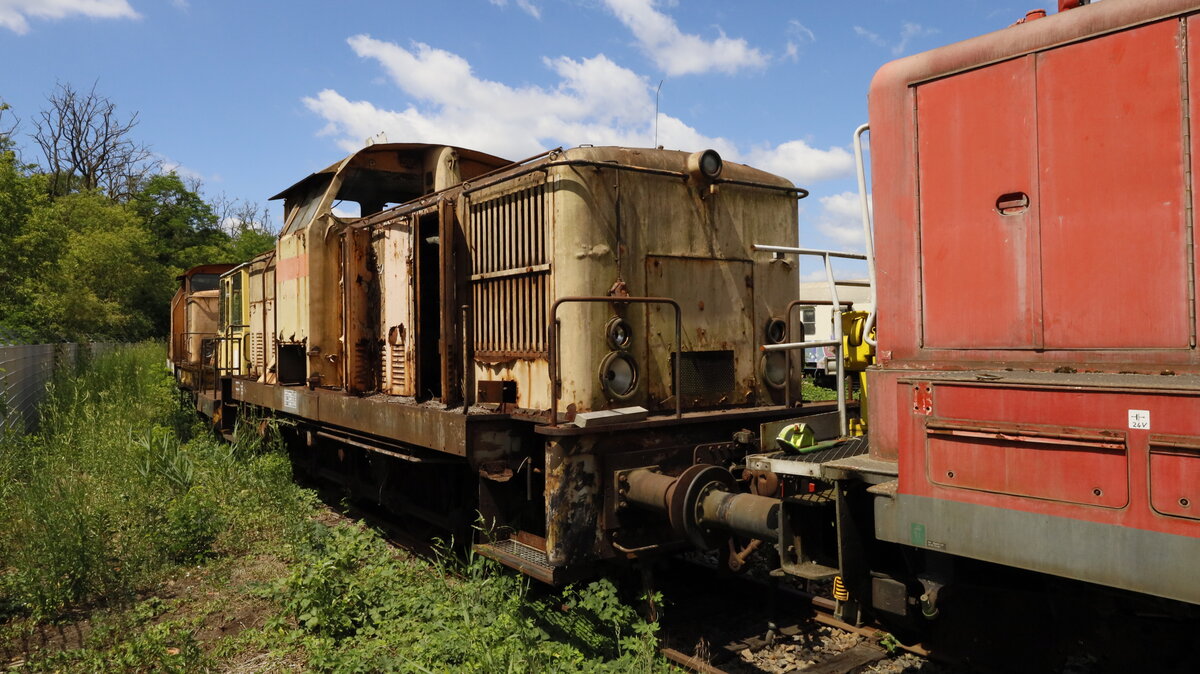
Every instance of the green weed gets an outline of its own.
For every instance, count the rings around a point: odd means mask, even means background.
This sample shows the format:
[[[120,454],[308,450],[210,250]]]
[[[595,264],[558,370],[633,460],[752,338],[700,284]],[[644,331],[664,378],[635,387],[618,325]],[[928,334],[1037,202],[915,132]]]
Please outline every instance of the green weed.
[[[278,449],[277,433],[266,423],[261,433],[245,433],[234,447],[216,440],[181,401],[163,362],[162,345],[147,344],[121,348],[96,358],[82,370],[60,372],[52,382],[37,435],[0,435],[0,611],[49,621],[71,607],[126,601],[131,594],[181,564],[193,563],[215,555],[241,554],[266,541],[275,540],[311,512],[312,497],[292,484],[289,462]]]
[[[301,663],[308,670],[336,672],[601,672],[656,671],[668,668],[657,655],[657,626],[643,622],[607,581],[549,594],[531,589],[527,580],[483,557],[446,550],[435,563],[401,554],[372,531],[355,526],[328,527],[314,521],[317,498],[294,484],[275,420],[242,418],[230,444],[217,439],[176,391],[163,363],[162,346],[150,344],[118,349],[54,380],[37,435],[0,435],[0,646],[13,652],[31,631],[89,613],[93,628],[79,649],[25,655],[29,671],[203,671],[256,652],[273,662]],[[203,623],[203,609],[153,598],[156,587],[195,564],[225,568],[259,556],[285,562],[287,571],[255,592],[277,609],[264,627],[247,627],[202,649],[195,632]]]

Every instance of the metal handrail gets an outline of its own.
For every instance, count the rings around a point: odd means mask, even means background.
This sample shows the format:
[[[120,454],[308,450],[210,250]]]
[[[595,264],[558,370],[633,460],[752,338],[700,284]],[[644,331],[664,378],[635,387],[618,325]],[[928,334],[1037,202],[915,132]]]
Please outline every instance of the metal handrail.
[[[834,277],[830,258],[866,260],[866,256],[861,254],[826,250],[754,244],[754,250],[774,253],[821,257],[824,264],[826,280],[830,295],[831,304],[834,308],[833,340],[804,341],[760,346],[761,351],[787,351],[822,346],[831,346],[835,348],[838,365],[836,377],[840,436],[848,435],[847,413],[846,409],[842,320],[842,303],[839,298],[837,289],[840,284]],[[790,360],[787,372],[790,377]],[[788,318],[790,327],[790,314]]]
[[[214,358],[214,373],[218,379],[223,373],[232,374],[241,369],[241,364],[234,365],[228,362],[232,359],[231,354],[222,354],[222,350],[218,348]],[[238,336],[232,336],[218,335],[214,340],[218,346],[223,342],[230,343],[236,343],[243,342],[246,335]],[[240,328],[248,328],[250,324],[233,324],[225,327],[229,330]],[[239,360],[244,357],[243,352],[239,351]],[[227,356],[224,358],[220,357],[223,355]],[[225,363],[224,367],[221,363]]]
[[[564,303],[619,303],[670,304],[675,310],[675,348],[673,352],[675,363],[672,374],[672,388],[675,401],[675,418],[682,418],[682,405],[679,372],[681,368],[680,357],[682,344],[681,309],[677,301],[669,298],[657,297],[584,296],[583,296],[558,298],[552,306],[548,328],[549,366],[552,401],[550,412],[550,426],[558,426],[557,416],[561,379],[559,371],[558,342],[558,332],[559,324],[557,316],[558,308]]]
[[[790,302],[785,311],[787,343],[790,343],[791,337],[792,318],[794,311],[797,307],[820,305],[834,305],[831,300],[806,301],[797,299]],[[792,368],[792,352],[796,349],[783,349],[773,348],[779,345],[764,345],[762,351],[784,351],[786,360],[785,376],[790,379]],[[792,388],[789,381],[785,385],[785,406],[790,408],[793,402],[792,397]],[[852,309],[853,305],[850,301],[838,305],[846,310]],[[809,348],[821,346],[829,346],[834,344],[817,343],[813,342]],[[801,367],[803,371],[803,358]]]
[[[215,332],[209,332],[190,331],[186,332],[178,333],[184,338],[183,343],[182,355],[184,364],[187,364],[191,354],[188,344],[188,337],[193,336],[199,336],[203,339],[207,336],[215,337],[219,334]]]
[[[865,132],[869,130],[869,124],[862,124],[855,131],[853,136],[859,193],[860,197],[860,205],[870,286],[870,298],[871,310],[864,326],[863,338],[870,346],[875,347],[877,342],[869,336],[876,320],[876,285],[877,281],[874,254],[873,231],[871,219],[870,205],[866,185],[865,164],[863,156],[862,137]]]

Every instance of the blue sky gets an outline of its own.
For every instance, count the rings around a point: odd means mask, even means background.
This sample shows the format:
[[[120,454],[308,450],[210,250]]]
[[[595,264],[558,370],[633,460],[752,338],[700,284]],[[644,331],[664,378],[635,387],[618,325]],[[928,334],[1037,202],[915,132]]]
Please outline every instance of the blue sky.
[[[381,130],[389,140],[459,144],[518,160],[548,147],[614,143],[649,146],[655,141],[655,88],[663,81],[656,129],[660,145],[691,151],[713,146],[727,158],[776,172],[813,191],[801,206],[802,245],[857,249],[851,133],[866,117],[866,90],[875,70],[889,60],[1006,27],[1031,7],[978,0],[865,0],[861,2],[668,0],[261,0],[0,0],[0,99],[11,105],[24,133],[57,81],[99,90],[126,112],[139,112],[138,138],[183,175],[201,178],[205,193],[261,202],[301,177],[338,159]],[[26,160],[38,160],[33,144],[21,137]]]

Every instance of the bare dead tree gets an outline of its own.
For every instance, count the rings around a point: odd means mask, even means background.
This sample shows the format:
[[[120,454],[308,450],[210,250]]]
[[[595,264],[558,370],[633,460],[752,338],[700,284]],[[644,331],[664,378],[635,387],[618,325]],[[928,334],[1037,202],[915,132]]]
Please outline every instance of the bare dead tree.
[[[54,191],[61,194],[76,189],[100,189],[116,200],[127,199],[150,173],[158,169],[159,164],[148,146],[133,140],[132,132],[139,122],[136,112],[124,119],[118,115],[116,106],[110,99],[96,92],[95,84],[86,92],[77,91],[72,85],[59,83],[47,99],[48,107],[40,112],[34,120],[33,138],[42,151]]]
[[[15,144],[12,140],[13,135],[17,132],[20,121],[16,116],[11,114],[11,107],[0,99],[0,151],[12,149]],[[4,118],[6,113],[10,114],[12,121],[7,123]]]
[[[243,231],[248,230],[271,234],[275,233],[272,225],[270,210],[253,201],[242,199],[233,199],[223,193],[209,200],[215,214],[222,229],[232,237]]]

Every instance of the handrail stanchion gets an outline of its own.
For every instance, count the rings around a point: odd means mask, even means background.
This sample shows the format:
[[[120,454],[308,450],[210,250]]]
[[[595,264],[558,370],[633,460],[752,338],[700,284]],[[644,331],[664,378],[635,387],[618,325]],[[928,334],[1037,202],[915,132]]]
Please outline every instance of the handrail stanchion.
[[[675,402],[675,418],[682,418],[682,405],[679,372],[681,368],[680,358],[682,333],[681,320],[682,315],[680,305],[674,299],[661,297],[584,296],[558,298],[552,306],[548,326],[548,344],[550,360],[549,369],[551,380],[551,396],[550,423],[552,427],[558,425],[557,413],[561,383],[558,352],[559,322],[556,314],[560,306],[567,303],[616,303],[669,304],[675,311],[675,344],[673,352],[674,362],[672,381],[672,389]]]
[[[822,346],[833,346],[837,365],[836,379],[839,423],[839,430],[842,437],[848,435],[847,413],[846,409],[844,367],[844,351],[842,321],[843,305],[838,296],[837,287],[843,283],[836,280],[833,272],[831,258],[837,258],[869,261],[868,256],[862,254],[827,250],[754,244],[753,249],[759,251],[802,256],[822,257],[831,304],[834,313],[833,328],[833,339],[807,342],[795,342],[784,344],[762,345],[761,350],[765,352],[781,350],[787,351]],[[789,307],[787,319],[790,331],[792,303]],[[791,372],[789,357],[786,372],[789,379]],[[784,397],[790,406],[790,388]],[[872,281],[872,296],[874,294]]]

